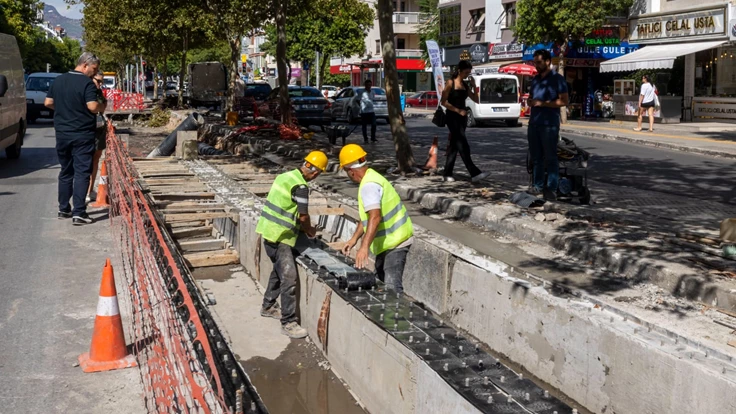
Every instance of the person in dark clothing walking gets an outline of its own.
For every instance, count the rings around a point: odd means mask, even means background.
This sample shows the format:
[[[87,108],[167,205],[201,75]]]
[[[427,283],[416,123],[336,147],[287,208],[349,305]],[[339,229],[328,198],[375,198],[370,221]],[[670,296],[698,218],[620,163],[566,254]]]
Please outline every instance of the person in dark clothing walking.
[[[56,148],[61,168],[58,180],[58,198],[59,206],[58,219],[72,218],[74,226],[89,224],[94,221],[86,212],[85,200],[89,186],[95,147],[96,114],[104,112],[105,104],[98,102],[98,91],[91,78],[98,72],[100,61],[96,56],[86,51],[79,58],[75,69],[56,78],[47,95],[44,105],[54,111],[54,126],[56,134]],[[73,211],[70,205],[70,197],[73,202]]]
[[[534,64],[538,73],[532,80],[529,93],[529,99],[531,111],[528,129],[528,139],[530,155],[533,163],[532,186],[531,193],[535,195],[543,193],[545,200],[555,201],[559,180],[559,162],[557,156],[557,143],[559,138],[560,120],[560,108],[567,106],[569,101],[567,83],[563,77],[551,69],[551,53],[545,49],[534,51]],[[545,189],[545,172],[547,176]]]
[[[473,163],[465,131],[467,127],[467,112],[466,99],[470,97],[474,102],[479,103],[479,91],[472,76],[469,84],[463,80],[471,74],[472,66],[469,61],[464,60],[459,62],[457,69],[453,72],[451,77],[446,83],[442,92],[441,105],[446,108],[446,123],[450,132],[450,139],[448,153],[443,175],[443,180],[447,182],[454,182],[453,171],[456,158],[459,153],[470,174],[472,183],[478,182],[490,175],[489,171],[484,173]]]

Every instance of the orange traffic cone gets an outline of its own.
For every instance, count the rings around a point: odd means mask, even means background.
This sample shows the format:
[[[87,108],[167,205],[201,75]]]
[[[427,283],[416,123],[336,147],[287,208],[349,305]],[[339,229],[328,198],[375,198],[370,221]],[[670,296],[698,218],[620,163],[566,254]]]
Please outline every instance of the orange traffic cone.
[[[433,143],[429,151],[428,159],[423,169],[428,170],[433,169],[437,169],[437,165],[438,143],[438,138],[436,135],[433,140]]]
[[[100,175],[100,184],[98,185],[97,196],[96,201],[90,205],[91,207],[100,208],[104,208],[109,207],[108,196],[108,183],[107,185],[108,178],[106,168],[106,160],[102,160],[102,165]]]
[[[78,361],[84,372],[96,372],[133,367],[137,365],[135,357],[127,352],[121,318],[119,311],[114,279],[113,268],[108,258],[103,271],[96,316],[91,344],[90,351],[79,356]]]

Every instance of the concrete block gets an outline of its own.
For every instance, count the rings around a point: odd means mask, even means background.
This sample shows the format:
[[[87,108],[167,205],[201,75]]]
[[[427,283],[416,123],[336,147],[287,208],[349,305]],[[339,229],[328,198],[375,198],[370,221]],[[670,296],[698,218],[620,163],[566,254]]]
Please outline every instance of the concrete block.
[[[241,264],[245,267],[246,271],[256,280],[260,280],[260,267],[262,244],[261,238],[255,233],[258,217],[254,217],[245,212],[241,212],[240,216],[238,244],[238,250]]]
[[[196,142],[198,138],[198,134],[197,131],[178,131],[176,136],[177,140],[175,151],[175,156],[179,158],[183,158],[184,154],[184,142],[192,140]]]
[[[443,313],[447,310],[446,301],[450,268],[452,254],[420,238],[416,238],[409,251],[403,277],[403,282],[406,293],[416,299],[422,302],[435,312]]]
[[[465,414],[479,414],[482,412],[469,402],[463,398],[458,398],[457,391],[451,387],[434,371],[424,363],[418,364],[416,391],[417,391],[415,412],[420,413],[442,413]]]
[[[717,366],[710,368],[699,361],[686,359],[655,344],[645,343],[642,337],[632,333],[627,325],[611,313],[602,311],[588,312],[588,307],[553,296],[540,287],[529,288],[522,282],[509,277],[501,277],[459,260],[453,268],[448,305],[452,323],[472,334],[493,349],[532,372],[538,377],[596,413],[686,412],[718,413],[731,411],[736,397],[736,383],[720,377]]]

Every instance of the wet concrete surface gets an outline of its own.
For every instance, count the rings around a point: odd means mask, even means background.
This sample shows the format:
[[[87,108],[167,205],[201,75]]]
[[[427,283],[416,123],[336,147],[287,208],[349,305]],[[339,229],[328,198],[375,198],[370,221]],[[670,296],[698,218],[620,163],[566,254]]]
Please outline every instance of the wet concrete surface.
[[[246,370],[270,412],[276,414],[362,414],[367,413],[358,404],[339,378],[330,370],[328,362],[322,358],[320,352],[313,343],[300,340],[293,340],[276,360],[271,360],[261,357],[256,357],[246,361],[240,361]]]

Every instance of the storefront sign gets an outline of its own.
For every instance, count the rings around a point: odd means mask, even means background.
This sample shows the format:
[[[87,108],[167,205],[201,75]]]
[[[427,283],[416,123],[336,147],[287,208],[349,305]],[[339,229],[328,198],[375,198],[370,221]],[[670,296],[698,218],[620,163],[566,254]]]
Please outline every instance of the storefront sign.
[[[486,44],[473,44],[469,49],[470,58],[471,62],[476,63],[486,63],[488,59],[488,48]]]
[[[546,49],[550,51],[553,58],[559,56],[559,48],[552,43],[539,43],[534,45],[525,47],[522,56],[522,61],[533,61],[533,57],[534,53],[538,50]]]
[[[696,98],[693,102],[693,116],[697,118],[735,119],[736,119],[736,99],[718,98]]]
[[[601,60],[597,59],[565,59],[565,65],[569,67],[599,67]]]
[[[638,43],[658,43],[670,41],[675,42],[685,39],[695,39],[721,37],[726,36],[726,7],[722,8],[668,15],[661,15],[631,19],[629,28],[630,32],[629,40]]]
[[[518,59],[523,57],[524,51],[524,45],[520,43],[512,42],[513,43],[490,44],[488,48],[489,59],[493,60],[508,59]]]
[[[729,39],[733,41],[736,41],[736,19],[732,19],[729,24],[730,29],[729,32]],[[736,8],[732,9],[736,11]]]
[[[475,43],[477,44],[448,47],[443,49],[444,53],[442,55],[444,65],[451,66],[457,65],[462,60],[468,60],[475,64],[487,63],[488,59],[488,43]]]
[[[638,50],[639,45],[622,42],[616,46],[590,46],[581,42],[570,42],[569,48],[566,57],[580,59],[613,59]]]

